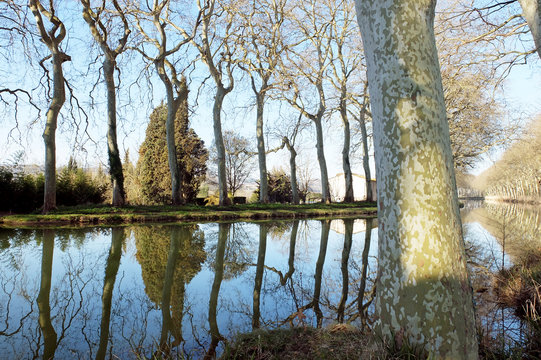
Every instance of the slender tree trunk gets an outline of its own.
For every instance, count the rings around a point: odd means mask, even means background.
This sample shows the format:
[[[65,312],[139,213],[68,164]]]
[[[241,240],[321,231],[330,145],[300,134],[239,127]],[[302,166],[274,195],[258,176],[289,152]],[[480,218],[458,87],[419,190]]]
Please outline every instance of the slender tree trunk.
[[[468,278],[450,140],[433,27],[436,0],[386,0],[378,1],[356,0],[357,15],[366,56],[373,122],[378,188],[379,253],[376,310],[378,318],[377,330],[386,341],[400,343],[406,341],[413,346],[421,346],[438,359],[474,359],[478,358],[472,291]]]
[[[541,59],[541,0],[518,0],[521,6],[523,13],[523,15],[527,22],[533,37],[537,52]]]
[[[63,62],[70,60],[69,56],[61,52],[52,54],[53,72],[53,97],[46,115],[46,124],[43,135],[45,147],[44,193],[44,202],[42,212],[45,214],[51,210],[56,208],[56,133],[58,116],[65,101],[65,86],[62,66]]]
[[[256,133],[258,154],[260,185],[260,194],[259,201],[262,203],[269,203],[268,190],[268,182],[267,175],[266,158],[266,154],[264,138],[264,121],[263,117],[264,109],[265,93],[261,91],[256,93],[257,110],[256,117]]]
[[[96,356],[97,360],[105,359],[107,348],[109,342],[111,307],[114,287],[120,263],[122,251],[122,245],[125,238],[125,233],[123,228],[119,227],[114,227],[112,230],[112,236],[110,249],[106,264],[104,284],[102,295],[102,312],[100,326],[100,339],[98,349]]]
[[[226,205],[230,203],[228,196],[225,155],[225,149],[222,132],[221,119],[221,112],[224,98],[227,93],[223,86],[217,86],[217,87],[213,109],[213,124],[215,143],[217,150],[217,160],[219,188],[219,205]]]
[[[108,146],[109,172],[111,177],[112,191],[112,206],[122,206],[126,203],[124,184],[124,178],[117,138],[116,98],[116,93],[114,77],[115,64],[115,60],[105,55],[105,59],[103,63],[103,71],[107,89],[107,107],[108,119],[107,142]]]
[[[181,190],[182,178],[177,159],[177,152],[175,142],[175,120],[181,101],[184,92],[186,92],[185,96],[187,96],[187,89],[181,89],[177,97],[175,97],[175,91],[171,82],[165,71],[164,59],[155,60],[155,66],[159,76],[165,86],[167,102],[166,136],[168,155],[168,161],[171,179],[171,199],[173,205],[180,205],[184,203],[184,201]]]
[[[54,248],[54,230],[43,230],[43,244],[41,267],[41,276],[40,289],[37,300],[39,312],[39,324],[44,343],[43,358],[45,360],[53,359],[57,346],[57,335],[51,321],[50,295],[51,287],[51,282]]]
[[[300,200],[298,190],[297,178],[296,173],[296,158],[297,154],[295,148],[294,150],[293,146],[288,143],[286,143],[286,145],[290,153],[290,179],[292,191],[292,203],[295,204],[299,204]]]
[[[323,132],[321,119],[322,115],[314,119],[313,120],[316,130],[316,142],[317,156],[320,168],[321,183],[322,195],[322,201],[325,203],[331,203],[330,191],[329,186],[328,179],[328,175],[325,157],[324,153],[323,136]]]
[[[256,271],[253,295],[253,309],[252,326],[252,330],[258,329],[260,326],[260,319],[261,315],[260,306],[260,297],[263,279],[266,252],[267,244],[267,233],[268,229],[266,224],[259,224],[259,243],[258,258],[256,267]]]
[[[351,168],[350,163],[350,126],[347,114],[345,95],[346,90],[345,87],[342,91],[341,99],[340,112],[342,120],[343,125],[344,139],[342,153],[342,160],[345,182],[345,193],[344,197],[343,202],[348,203],[354,201],[353,180]]]
[[[366,195],[366,201],[373,201],[375,200],[373,195],[371,179],[371,172],[369,164],[368,142],[368,138],[365,119],[366,119],[366,111],[363,106],[359,118],[359,122],[361,130],[362,143],[363,151],[363,167],[365,175]]]

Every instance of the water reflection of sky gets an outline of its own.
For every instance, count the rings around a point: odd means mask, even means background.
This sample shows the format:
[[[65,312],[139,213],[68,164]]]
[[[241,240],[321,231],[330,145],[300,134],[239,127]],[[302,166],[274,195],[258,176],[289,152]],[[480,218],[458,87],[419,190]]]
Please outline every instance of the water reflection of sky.
[[[198,229],[204,233],[203,256],[200,264],[190,265],[189,259],[178,259],[177,271],[193,272],[185,285],[181,284],[183,277],[175,273],[171,301],[173,320],[177,308],[183,311],[181,326],[183,342],[175,351],[188,353],[194,358],[201,357],[210,345],[209,305],[218,260],[216,252],[219,247],[220,229],[229,228],[223,262],[224,273],[219,292],[216,319],[220,334],[229,340],[237,333],[251,331],[261,223],[235,223],[225,227],[214,223],[200,224]],[[316,270],[323,260],[320,298],[323,326],[336,322],[338,305],[342,294],[345,227],[341,219],[328,224],[329,229],[326,247],[322,245],[324,222],[312,220],[298,222],[297,235],[294,239],[294,271],[289,280],[280,282],[290,272],[290,248],[293,222],[264,223],[267,230],[264,269],[260,294],[261,327],[291,326],[287,319],[304,307],[304,323],[316,326],[317,320],[315,308],[309,306],[316,292]],[[105,270],[107,266],[113,230],[90,228],[73,230],[56,230],[55,235],[49,303],[51,308],[50,319],[58,338],[57,357],[95,358],[100,339]],[[124,227],[125,239],[122,244],[122,254],[113,287],[108,352],[122,358],[150,357],[160,344],[163,320],[161,303],[166,264],[170,259],[170,226],[154,226]],[[0,281],[0,325],[0,346],[0,353],[7,358],[31,358],[43,353],[43,338],[38,321],[39,315],[36,299],[40,289],[44,230],[0,230]],[[501,269],[502,259],[506,268],[512,265],[512,256],[503,254],[501,237],[494,222],[487,223],[485,219],[498,220],[497,213],[482,212],[478,221],[474,218],[476,207],[470,207],[464,218],[464,236],[475,262],[494,272]],[[354,317],[362,269],[362,256],[365,245],[364,220],[352,224],[352,242],[347,264],[349,288],[345,314],[345,321]],[[520,339],[520,323],[492,303],[485,302],[490,291],[475,292],[481,325],[497,335],[506,328],[511,339]],[[371,289],[375,276],[377,252],[377,228],[373,228],[370,247],[367,292]],[[478,272],[475,286],[490,286],[490,276]],[[152,256],[161,256],[151,268]],[[527,233],[528,245],[536,235]],[[298,318],[293,318],[293,324],[301,324]],[[192,225],[190,234],[198,233]],[[150,291],[160,291],[149,298]],[[515,229],[513,233],[526,234]],[[189,250],[196,251],[196,244]],[[193,266],[187,270],[181,266]]]
[[[111,243],[111,229],[88,229],[72,233],[68,230],[57,231],[55,235],[50,293],[50,318],[58,340],[57,357],[95,357],[99,341],[104,275]],[[0,292],[0,321],[6,320],[8,326],[0,337],[0,352],[10,358],[27,358],[43,352],[36,301],[40,287],[43,240],[42,230],[26,231],[26,241],[17,241],[12,233],[0,234],[4,247],[0,250],[1,278],[5,290]],[[295,242],[294,272],[290,280],[283,286],[279,280],[289,271],[289,251],[292,227],[291,223],[279,231],[274,231],[270,223],[267,239],[263,280],[261,291],[261,325],[267,327],[277,327],[300,307],[309,304],[314,294],[314,275],[321,248],[322,221],[300,221]],[[137,357],[133,351],[139,351],[139,355],[150,356],[160,340],[162,317],[160,305],[150,300],[146,293],[150,285],[144,283],[137,240],[137,232],[127,227],[112,297],[109,350],[121,358]],[[238,223],[231,226],[226,248],[224,278],[219,292],[217,318],[219,332],[226,338],[252,329],[252,314],[260,225],[252,223]],[[205,234],[206,259],[200,269],[185,287],[184,314],[182,321],[183,351],[200,358],[210,343],[208,315],[211,290],[214,279],[215,253],[218,243],[218,224],[204,224],[199,227]],[[334,322],[342,288],[342,253],[344,245],[344,234],[330,230],[324,260],[320,302],[324,317],[324,324]],[[358,288],[365,232],[357,232],[352,235],[352,245],[348,264],[350,285],[348,306],[355,299]],[[316,319],[313,309],[307,309],[305,323],[315,325]],[[376,245],[370,248],[371,274],[375,271]],[[226,263],[231,259],[242,262],[243,266],[231,266]]]

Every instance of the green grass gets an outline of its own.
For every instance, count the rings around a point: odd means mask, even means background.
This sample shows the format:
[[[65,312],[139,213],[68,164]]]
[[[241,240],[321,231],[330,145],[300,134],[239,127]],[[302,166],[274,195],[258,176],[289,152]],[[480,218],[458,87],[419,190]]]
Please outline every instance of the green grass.
[[[359,216],[372,217],[376,215],[376,204],[372,202],[355,202],[357,203],[315,204],[292,205],[288,204],[247,204],[223,206],[200,206],[196,205],[174,206],[169,205],[155,206],[136,206],[114,207],[106,205],[97,205],[66,207],[60,207],[46,215],[36,214],[14,214],[0,216],[0,226],[5,227],[45,225],[77,225],[110,224],[146,223],[159,222],[177,222],[243,220],[282,219],[293,218],[317,218]]]

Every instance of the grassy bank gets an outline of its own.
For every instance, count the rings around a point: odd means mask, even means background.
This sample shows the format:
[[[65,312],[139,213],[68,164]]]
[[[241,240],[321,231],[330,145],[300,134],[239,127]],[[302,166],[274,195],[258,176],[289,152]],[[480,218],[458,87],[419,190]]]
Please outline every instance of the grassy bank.
[[[62,207],[46,215],[36,214],[5,214],[0,217],[0,227],[12,227],[50,225],[86,225],[173,222],[244,220],[311,218],[361,216],[372,217],[376,215],[376,204],[372,202],[357,202],[351,203],[290,205],[286,204],[245,204],[220,207],[216,206],[198,206],[194,205],[180,206],[137,206],[115,207],[102,205],[67,207]]]

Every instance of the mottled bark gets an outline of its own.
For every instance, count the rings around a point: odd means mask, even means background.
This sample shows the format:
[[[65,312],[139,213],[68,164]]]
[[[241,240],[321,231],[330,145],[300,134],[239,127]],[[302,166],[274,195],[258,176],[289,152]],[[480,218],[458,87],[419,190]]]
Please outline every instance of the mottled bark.
[[[478,355],[471,286],[468,279],[449,133],[433,27],[436,0],[384,0],[380,1],[356,0],[357,15],[366,56],[373,123],[378,189],[379,253],[376,310],[378,318],[377,330],[386,341],[407,341],[413,346],[422,346],[434,357],[444,359],[476,359]]]
[[[522,15],[526,20],[531,31],[538,55],[541,59],[541,0],[518,0],[523,12]]]
[[[120,263],[122,252],[122,247],[125,237],[124,229],[119,227],[114,227],[112,230],[112,236],[110,249],[106,264],[103,290],[102,295],[102,310],[100,326],[100,337],[98,349],[96,356],[97,360],[105,359],[107,348],[109,341],[111,309],[114,286]]]
[[[53,360],[57,345],[57,335],[51,321],[50,295],[51,287],[51,282],[54,248],[54,230],[44,230],[43,233],[42,250],[41,273],[40,290],[37,298],[37,302],[39,313],[39,324],[41,332],[43,336],[44,347],[43,352],[43,360]]]
[[[260,306],[260,297],[263,280],[265,260],[267,243],[267,236],[268,228],[266,224],[259,224],[259,241],[258,258],[256,266],[256,272],[254,285],[253,298],[253,307],[252,326],[252,330],[258,329],[260,326],[260,319],[261,315]]]

